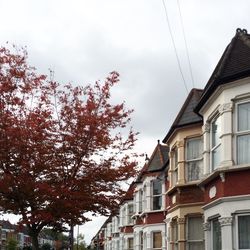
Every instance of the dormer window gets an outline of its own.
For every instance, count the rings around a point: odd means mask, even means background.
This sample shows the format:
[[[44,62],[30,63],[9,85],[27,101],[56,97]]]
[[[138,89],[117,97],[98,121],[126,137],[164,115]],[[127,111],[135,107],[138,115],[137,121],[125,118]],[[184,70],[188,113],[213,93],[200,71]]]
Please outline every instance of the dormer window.
[[[196,138],[188,139],[186,142],[186,180],[189,181],[193,181],[198,180],[201,178],[202,172],[202,141],[200,137]]]
[[[238,164],[241,164],[250,163],[250,102],[245,102],[247,103],[242,103],[237,105],[237,111],[238,115],[237,120],[237,160]]]
[[[212,170],[215,170],[219,166],[221,159],[220,153],[221,149],[221,141],[220,137],[221,133],[221,121],[219,116],[218,116],[214,118],[211,123],[211,141],[210,146],[211,160],[211,164]]]

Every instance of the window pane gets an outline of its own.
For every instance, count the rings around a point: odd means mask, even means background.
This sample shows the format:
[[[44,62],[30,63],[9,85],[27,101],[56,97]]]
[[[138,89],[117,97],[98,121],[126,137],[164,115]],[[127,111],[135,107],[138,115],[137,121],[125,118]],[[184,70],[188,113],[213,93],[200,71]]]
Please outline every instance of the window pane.
[[[173,221],[172,228],[173,232],[172,233],[173,241],[176,242],[178,241],[178,226],[176,221]]]
[[[153,195],[158,195],[162,193],[162,184],[160,180],[156,179],[157,180],[153,180]]]
[[[203,240],[204,236],[203,235],[203,222],[201,217],[192,217],[188,218],[188,240]]]
[[[204,243],[202,242],[192,242],[188,244],[189,246],[189,248],[187,249],[192,250],[204,250]]]
[[[154,196],[153,199],[153,210],[157,210],[161,209],[162,203],[162,196]]]
[[[178,164],[178,150],[177,147],[174,151],[173,162],[173,167],[176,168]]]
[[[201,161],[197,161],[189,162],[187,164],[187,179],[188,181],[192,181],[200,179],[202,172],[202,159]]]
[[[202,157],[202,142],[200,138],[196,138],[198,139],[192,139],[188,140],[186,145],[187,149],[187,160],[190,160],[200,158]]]
[[[238,107],[238,131],[243,131],[250,130],[250,103],[245,103],[243,104],[239,104]]]
[[[220,224],[218,220],[219,219],[212,221],[212,227],[213,231],[212,229],[213,245],[213,250],[221,250],[221,231]]]
[[[239,249],[250,249],[250,216],[239,216],[238,219],[238,229],[239,245]]]
[[[162,246],[162,236],[161,232],[153,232],[153,248],[161,248]]]
[[[217,119],[213,121],[211,125],[212,141],[212,148],[220,143],[220,138],[219,138],[221,133],[221,129],[220,120],[218,117]]]
[[[132,250],[133,248],[133,238],[128,238],[128,249],[130,250],[131,249]]]
[[[222,147],[218,146],[217,148],[212,151],[212,168],[215,169],[219,166],[220,162],[220,148]]]
[[[249,163],[250,163],[250,135],[242,135],[237,137],[237,150],[238,164]]]

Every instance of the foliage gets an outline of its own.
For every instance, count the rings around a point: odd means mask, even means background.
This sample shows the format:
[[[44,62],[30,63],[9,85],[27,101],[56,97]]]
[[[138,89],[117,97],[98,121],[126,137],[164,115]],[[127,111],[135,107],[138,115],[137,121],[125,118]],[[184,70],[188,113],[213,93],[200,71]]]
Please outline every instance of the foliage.
[[[76,250],[86,250],[87,248],[84,238],[84,235],[83,234],[79,234],[75,240],[74,241],[75,243],[73,249]]]
[[[123,193],[119,183],[133,176],[136,174],[134,157],[131,157],[131,151],[134,145],[136,133],[127,129],[132,111],[126,109],[124,103],[112,104],[110,92],[112,87],[119,82],[119,75],[115,72],[110,73],[104,83],[96,82],[94,86],[74,87],[70,84],[62,85],[41,75],[37,74],[36,70],[27,64],[27,53],[23,48],[14,53],[5,48],[0,48],[0,170],[1,174],[0,183],[0,206],[4,212],[21,215],[21,222],[26,224],[33,241],[33,247],[38,248],[37,236],[44,226],[60,228],[65,224],[79,224],[89,220],[84,213],[90,211],[94,214],[101,214],[105,215],[113,208],[117,206],[117,201]]]
[[[50,244],[49,243],[45,243],[41,246],[41,250],[51,250],[52,248]]]
[[[17,248],[18,243],[16,239],[12,237],[10,237],[7,241],[7,248],[5,249],[10,250],[16,250]]]

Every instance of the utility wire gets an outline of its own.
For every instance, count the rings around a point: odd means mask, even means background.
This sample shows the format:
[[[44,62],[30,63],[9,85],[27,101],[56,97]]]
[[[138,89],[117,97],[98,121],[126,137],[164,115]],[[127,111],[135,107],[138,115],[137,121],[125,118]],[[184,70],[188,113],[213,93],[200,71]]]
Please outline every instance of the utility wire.
[[[177,51],[175,43],[172,32],[170,24],[167,10],[164,0],[162,0],[163,5],[164,7],[166,19],[168,27],[172,42],[174,48],[175,54],[177,61],[179,69],[184,85],[187,92],[187,93],[189,92],[187,86],[184,76],[183,72],[182,71],[180,62]]]
[[[179,0],[177,0],[177,4],[178,6],[179,12],[181,23],[182,30],[184,39],[186,52],[187,58],[188,59],[189,69],[191,77],[193,88],[195,85],[194,86],[194,81],[193,74],[191,64],[189,53],[187,43],[185,32],[183,20],[182,16],[181,11]]]

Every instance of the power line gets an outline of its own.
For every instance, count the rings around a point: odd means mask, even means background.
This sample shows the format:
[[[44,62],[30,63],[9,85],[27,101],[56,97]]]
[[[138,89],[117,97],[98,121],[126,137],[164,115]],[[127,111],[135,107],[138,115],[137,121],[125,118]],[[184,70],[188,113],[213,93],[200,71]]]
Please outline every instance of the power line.
[[[187,86],[184,76],[183,72],[182,71],[180,62],[177,51],[175,43],[172,32],[170,24],[168,15],[166,6],[164,0],[162,0],[162,1],[164,7],[166,19],[168,26],[169,31],[171,38],[174,49],[175,54],[177,61],[179,69],[184,85],[187,92],[187,93],[189,92]]]
[[[179,8],[179,13],[181,21],[181,25],[184,39],[186,52],[187,57],[189,66],[189,69],[191,77],[193,88],[195,85],[194,86],[194,81],[193,74],[191,64],[189,53],[187,43],[185,32],[183,20],[182,16],[181,11],[179,0],[177,0],[178,10]]]

